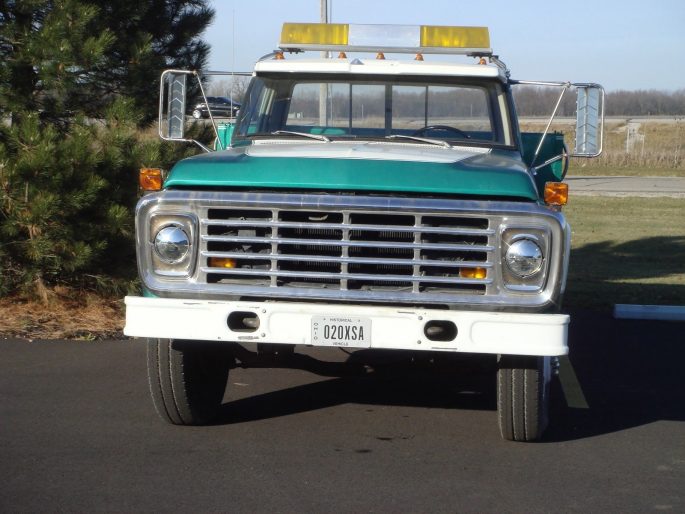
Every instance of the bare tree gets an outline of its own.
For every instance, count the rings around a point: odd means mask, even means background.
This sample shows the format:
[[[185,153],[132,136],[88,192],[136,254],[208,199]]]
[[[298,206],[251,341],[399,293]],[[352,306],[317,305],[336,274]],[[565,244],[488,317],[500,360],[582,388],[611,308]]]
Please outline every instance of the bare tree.
[[[612,116],[680,116],[685,115],[685,89],[672,91],[653,90],[637,90],[633,91],[621,90],[606,92],[606,114]],[[514,87],[514,97],[519,115],[524,116],[548,116],[551,112],[560,92],[559,88],[522,85]],[[572,116],[575,111],[575,94],[567,92],[559,110],[559,116]]]
[[[237,102],[241,102],[248,85],[249,77],[238,75],[234,75],[220,80],[213,80],[209,85],[207,89],[208,96],[222,96],[231,98]]]

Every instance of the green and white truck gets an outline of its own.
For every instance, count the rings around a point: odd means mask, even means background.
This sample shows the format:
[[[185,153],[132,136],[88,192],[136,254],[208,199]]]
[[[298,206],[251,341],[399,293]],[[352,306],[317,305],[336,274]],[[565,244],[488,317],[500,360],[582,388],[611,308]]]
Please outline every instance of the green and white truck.
[[[167,173],[141,169],[144,193],[136,209],[137,256],[144,294],[126,297],[126,334],[146,340],[151,393],[158,413],[171,424],[194,425],[210,422],[220,410],[234,349],[321,347],[361,348],[421,352],[477,354],[497,361],[497,410],[502,437],[524,442],[540,438],[548,420],[550,383],[556,358],[567,353],[568,315],[559,313],[569,265],[570,228],[561,211],[569,192],[563,181],[570,156],[593,157],[601,153],[604,93],[599,85],[513,80],[506,66],[491,51],[487,28],[285,23],[278,50],[257,62],[235,121],[217,124],[214,148],[179,162]],[[202,91],[201,71],[166,70],[161,79],[160,133],[164,139],[186,141],[186,91],[192,82]],[[512,90],[521,83],[559,87],[560,98],[543,133],[520,132]],[[576,91],[577,116],[573,152],[568,152],[562,135],[548,130],[566,92]],[[313,59],[295,55],[315,51]]]

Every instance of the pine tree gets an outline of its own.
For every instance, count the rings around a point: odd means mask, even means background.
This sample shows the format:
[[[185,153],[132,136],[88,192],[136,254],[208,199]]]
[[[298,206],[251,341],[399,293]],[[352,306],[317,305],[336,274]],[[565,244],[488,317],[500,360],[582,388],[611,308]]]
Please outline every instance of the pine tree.
[[[202,49],[195,30],[205,26],[195,20],[186,33],[162,38],[147,31],[154,8],[179,11],[168,19],[177,24],[188,13],[205,13],[207,24],[212,14],[200,0],[178,1],[139,0],[137,10],[134,2],[114,2],[118,8],[101,9],[98,2],[87,0],[0,0],[0,295],[23,289],[45,298],[50,285],[91,286],[103,277],[135,275],[132,213],[136,198],[136,176],[139,166],[163,164],[168,155],[159,141],[140,136],[140,127],[156,112],[157,81],[162,68],[196,49]],[[206,57],[206,48],[198,57],[200,64]],[[135,96],[144,90],[148,96]]]
[[[135,104],[144,114],[144,121],[149,121],[156,114],[158,105],[158,81],[161,71],[168,68],[183,69],[203,69],[206,65],[209,53],[209,45],[200,38],[201,34],[212,21],[214,13],[205,0],[118,0],[114,2],[103,2],[99,0],[87,0],[91,5],[102,6],[97,21],[93,25],[93,30],[108,29],[127,36],[117,38],[109,49],[110,65],[100,77],[101,84],[111,84],[110,93],[126,96],[134,100]]]
[[[199,36],[211,22],[215,13],[207,5],[207,0],[118,0],[114,3],[97,0],[0,0],[0,109],[11,111],[39,109],[45,118],[80,111],[92,116],[100,115],[117,95],[131,98],[142,114],[141,122],[151,120],[157,111],[158,91],[157,82],[161,72],[167,68],[202,69],[207,62],[209,47]]]

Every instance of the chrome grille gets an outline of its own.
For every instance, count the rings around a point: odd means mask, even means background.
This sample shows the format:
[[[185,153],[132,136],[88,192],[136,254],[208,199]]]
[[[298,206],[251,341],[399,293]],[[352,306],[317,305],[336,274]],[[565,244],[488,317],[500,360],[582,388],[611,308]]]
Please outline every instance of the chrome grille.
[[[218,207],[202,209],[200,243],[200,280],[210,284],[244,285],[253,287],[327,289],[345,291],[381,291],[385,292],[484,295],[493,280],[494,231],[487,217],[481,215],[386,211],[297,209],[235,207]],[[465,268],[482,268],[486,270],[486,278],[465,278],[459,271]],[[231,259],[231,267],[212,266],[212,258]]]

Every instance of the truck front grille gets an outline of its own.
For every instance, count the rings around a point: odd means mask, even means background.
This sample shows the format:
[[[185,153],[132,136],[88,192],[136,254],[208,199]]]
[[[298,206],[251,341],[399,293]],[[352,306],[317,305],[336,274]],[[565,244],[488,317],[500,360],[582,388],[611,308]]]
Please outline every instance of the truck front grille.
[[[484,295],[493,280],[494,231],[487,217],[464,214],[385,212],[381,211],[260,208],[209,207],[201,212],[199,280],[212,284],[285,289],[322,289],[346,291],[369,291],[412,294],[428,293],[452,295]],[[486,272],[485,278],[467,278],[464,268],[480,268]],[[219,265],[216,258],[223,259],[223,265]]]

